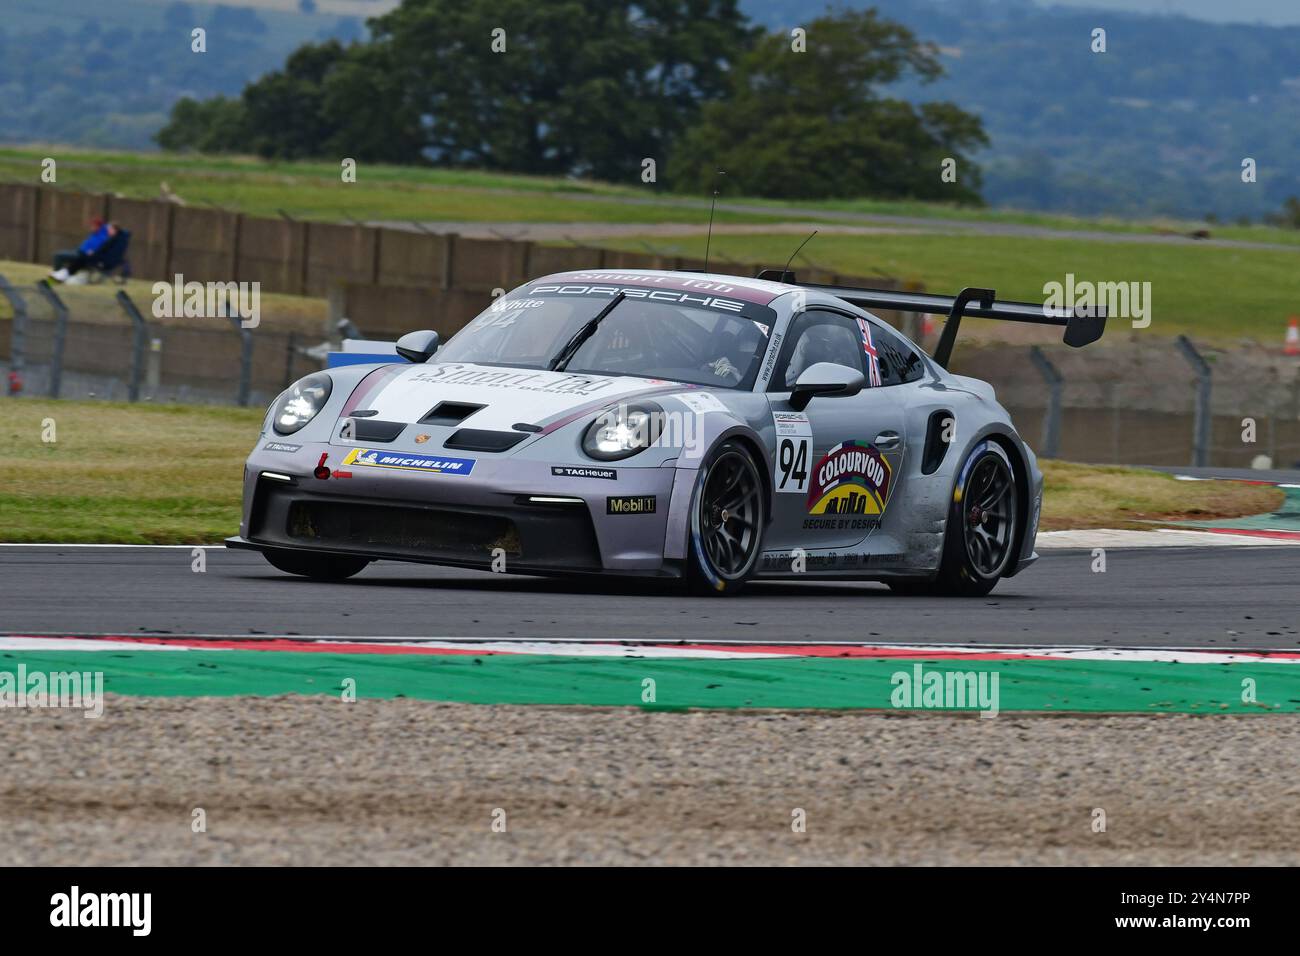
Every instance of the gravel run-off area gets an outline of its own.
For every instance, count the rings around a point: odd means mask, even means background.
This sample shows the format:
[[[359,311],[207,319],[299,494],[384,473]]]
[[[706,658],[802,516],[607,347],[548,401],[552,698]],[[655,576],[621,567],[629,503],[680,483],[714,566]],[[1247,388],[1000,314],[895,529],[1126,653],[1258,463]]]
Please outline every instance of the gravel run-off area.
[[[99,720],[66,710],[0,710],[0,750],[8,769],[0,786],[1,864],[49,864],[1294,864],[1300,861],[1300,722],[1292,715],[1099,717],[801,712],[663,711],[443,704],[401,699],[345,702],[329,697],[109,698]]]

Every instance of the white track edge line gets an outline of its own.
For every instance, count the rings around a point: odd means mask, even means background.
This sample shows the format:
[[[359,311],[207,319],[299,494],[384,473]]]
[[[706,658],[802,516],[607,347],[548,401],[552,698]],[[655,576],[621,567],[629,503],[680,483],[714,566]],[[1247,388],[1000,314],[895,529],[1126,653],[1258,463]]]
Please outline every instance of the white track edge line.
[[[347,635],[223,634],[83,632],[72,634],[61,632],[3,631],[0,637],[103,638],[122,638],[142,642],[186,639],[322,641],[356,643],[408,643],[418,641],[431,641],[465,643],[552,643],[673,646],[678,645],[800,646],[889,647],[983,650],[996,651],[1035,650],[1110,651],[1166,651],[1242,653],[1300,653],[1300,646],[1263,648],[1210,648],[1188,645],[994,644],[877,639],[851,642],[833,641],[720,638],[683,640],[659,638],[527,638],[492,636],[459,637],[453,636],[355,636]]]

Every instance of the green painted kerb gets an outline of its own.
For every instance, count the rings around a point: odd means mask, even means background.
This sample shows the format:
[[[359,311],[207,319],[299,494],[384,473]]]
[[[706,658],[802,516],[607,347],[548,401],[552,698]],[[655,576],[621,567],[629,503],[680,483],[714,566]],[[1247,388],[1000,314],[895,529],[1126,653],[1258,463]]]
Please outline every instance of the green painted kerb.
[[[345,678],[353,679],[360,698],[410,698],[471,703],[630,706],[658,709],[757,707],[762,708],[893,709],[894,675],[905,673],[912,679],[918,662],[925,673],[979,673],[998,678],[999,711],[1235,713],[1300,712],[1300,665],[1260,663],[1192,664],[1076,660],[932,661],[913,659],[790,658],[746,660],[638,659],[521,655],[457,656],[228,650],[219,652],[6,652],[0,656],[0,670],[15,673],[19,661],[30,671],[103,671],[106,692],[140,696],[342,695]],[[654,703],[644,702],[649,680],[653,680]],[[1256,703],[1242,701],[1252,687]],[[946,708],[910,707],[914,710],[942,710]]]
[[[1176,523],[1182,526],[1250,530],[1269,530],[1300,531],[1300,488],[1286,488],[1282,507],[1277,512],[1234,519],[1219,519],[1211,521],[1185,521]]]

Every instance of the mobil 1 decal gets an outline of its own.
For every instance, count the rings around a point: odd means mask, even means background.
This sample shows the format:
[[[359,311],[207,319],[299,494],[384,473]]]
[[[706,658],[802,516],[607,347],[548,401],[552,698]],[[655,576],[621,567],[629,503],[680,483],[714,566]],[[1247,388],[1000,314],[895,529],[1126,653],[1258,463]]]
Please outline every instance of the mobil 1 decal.
[[[875,446],[863,441],[846,441],[832,448],[812,469],[807,499],[807,512],[813,517],[804,522],[807,528],[875,527],[888,502],[892,471],[890,464]]]
[[[806,493],[808,486],[813,441],[811,425],[806,414],[792,411],[774,411],[773,417],[776,434],[775,491],[779,493]]]

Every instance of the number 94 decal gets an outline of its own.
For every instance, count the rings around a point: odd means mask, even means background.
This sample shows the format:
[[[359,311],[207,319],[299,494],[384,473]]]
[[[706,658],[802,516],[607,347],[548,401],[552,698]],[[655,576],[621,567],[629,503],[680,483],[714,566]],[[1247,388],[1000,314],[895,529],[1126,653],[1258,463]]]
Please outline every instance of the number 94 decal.
[[[808,487],[812,449],[812,430],[806,413],[778,411],[773,414],[776,432],[775,491],[779,493],[805,493]]]

